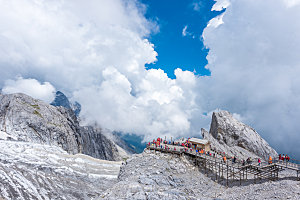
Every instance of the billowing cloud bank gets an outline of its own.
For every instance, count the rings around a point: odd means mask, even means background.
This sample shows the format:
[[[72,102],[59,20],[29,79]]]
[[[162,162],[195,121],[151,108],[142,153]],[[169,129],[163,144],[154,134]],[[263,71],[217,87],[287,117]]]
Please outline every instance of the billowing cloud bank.
[[[170,80],[162,70],[145,70],[145,64],[156,61],[157,54],[154,50],[153,45],[145,38],[159,29],[154,23],[149,21],[144,17],[145,6],[136,1],[114,0],[66,1],[56,0],[52,1],[30,0],[21,1],[13,0],[0,0],[0,46],[0,65],[1,69],[0,84],[4,93],[23,92],[41,99],[45,99],[39,86],[32,84],[27,87],[20,86],[25,82],[31,84],[35,78],[41,82],[50,82],[55,88],[63,91],[70,97],[74,98],[82,104],[82,116],[87,123],[97,121],[100,125],[113,130],[143,134],[149,139],[155,136],[168,135],[183,135],[188,133],[191,127],[190,120],[194,111],[197,107],[193,90],[196,84],[195,76],[190,72],[184,72],[178,68],[176,72],[177,80]],[[53,91],[47,90],[49,94]]]
[[[205,86],[209,97],[206,109],[213,109],[217,106],[238,113],[243,116],[244,121],[250,124],[262,134],[271,144],[275,146],[281,151],[292,151],[300,155],[299,143],[300,137],[299,131],[300,127],[299,118],[300,120],[300,53],[300,6],[299,1],[275,0],[250,1],[244,0],[232,0],[222,19],[224,23],[216,27],[210,26],[205,29],[204,34],[204,43],[210,50],[208,57],[208,67],[213,75],[206,80],[201,80]]]
[[[249,1],[245,0],[219,0],[212,9],[217,10],[227,7],[225,13],[211,21],[203,34],[205,45],[210,49],[207,68],[212,72],[212,77],[197,77],[190,71],[175,70],[176,79],[169,79],[163,71],[154,69],[146,70],[144,64],[155,62],[157,54],[153,45],[146,38],[160,28],[144,17],[145,7],[136,1],[111,0],[67,1],[56,0],[52,1],[26,0],[21,2],[16,0],[0,0],[0,66],[1,70],[0,85],[6,93],[12,92],[14,88],[42,99],[48,96],[43,91],[50,95],[53,86],[83,104],[82,117],[88,122],[96,121],[104,127],[115,130],[146,135],[146,140],[158,136],[186,136],[199,133],[201,127],[208,127],[210,120],[209,113],[218,108],[225,109],[240,115],[243,121],[253,126],[270,142],[281,150],[296,149],[300,137],[299,131],[300,107],[300,79],[296,76],[300,75],[300,21],[300,9],[298,1],[274,0]],[[29,92],[31,86],[37,89],[35,95]],[[29,87],[21,87],[20,82],[28,83]]]

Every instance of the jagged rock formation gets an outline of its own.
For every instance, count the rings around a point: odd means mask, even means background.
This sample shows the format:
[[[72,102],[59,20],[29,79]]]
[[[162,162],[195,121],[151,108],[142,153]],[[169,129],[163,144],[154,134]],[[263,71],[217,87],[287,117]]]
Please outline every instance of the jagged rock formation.
[[[60,106],[61,107],[55,107],[38,100],[32,98],[24,94],[11,94],[7,95],[0,95],[0,132],[1,130],[6,139],[22,141],[59,146],[66,151],[73,154],[80,153],[84,153],[99,158],[109,160],[120,160],[122,156],[118,153],[121,148],[116,147],[114,143],[106,138],[101,132],[101,129],[97,129],[92,127],[81,127],[73,111]]]
[[[71,155],[62,149],[56,146],[43,145],[34,143],[15,141],[6,141],[0,140],[0,199],[17,199],[21,200],[34,199],[63,199],[67,200],[74,199],[94,199],[100,196],[102,192],[116,184],[121,162],[99,160],[82,154]]]
[[[81,128],[84,133],[84,139],[89,142],[84,144],[91,144],[91,146],[84,145],[85,149],[84,153],[99,158],[103,159],[107,159],[112,156],[119,159],[123,156],[127,157],[126,154],[136,153],[128,144],[117,135],[112,132],[108,130],[103,130],[96,124],[88,126]],[[75,114],[78,118],[81,110],[81,106],[78,102],[70,103],[69,99],[61,91],[57,91],[54,101],[50,104],[57,107],[63,107],[69,110],[72,110]],[[109,148],[113,147],[113,150],[118,149],[122,156],[118,155],[117,154],[111,155],[115,152],[106,152],[102,150],[106,146]],[[110,146],[111,142],[117,145],[115,146]],[[103,137],[103,133],[105,133],[105,137]],[[110,155],[105,155],[108,153]]]
[[[247,125],[241,122],[236,119],[227,111],[221,111],[217,112],[214,112],[212,116],[212,120],[210,129],[209,133],[204,129],[202,129],[202,135],[204,139],[208,139],[217,150],[228,153],[230,155],[234,155],[240,158],[246,159],[248,157],[260,157],[267,160],[269,156],[277,157],[277,153],[254,129]]]
[[[66,108],[69,109],[73,110],[76,116],[78,117],[81,110],[81,106],[78,102],[72,103],[71,104],[69,100],[61,91],[57,91],[56,94],[55,99],[50,104],[54,106],[61,106]]]

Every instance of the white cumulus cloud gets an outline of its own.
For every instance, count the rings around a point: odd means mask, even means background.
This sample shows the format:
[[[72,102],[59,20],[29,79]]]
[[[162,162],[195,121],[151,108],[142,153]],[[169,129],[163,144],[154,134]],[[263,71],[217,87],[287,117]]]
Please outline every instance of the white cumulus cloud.
[[[157,54],[154,50],[154,45],[147,40],[147,36],[158,29],[155,24],[144,17],[145,7],[137,1],[115,0],[65,1],[58,0],[48,1],[37,0],[11,1],[0,0],[0,45],[6,47],[0,49],[0,66],[2,72],[0,78],[0,88],[5,85],[7,79],[12,79],[19,73],[24,79],[33,78],[43,82],[50,82],[56,88],[63,91],[70,97],[82,104],[82,117],[85,123],[97,122],[102,126],[113,130],[146,135],[147,139],[158,136],[169,135],[177,136],[188,134],[191,127],[190,120],[197,106],[195,102],[196,96],[192,91],[196,84],[193,73],[183,71],[179,69],[175,72],[178,79],[172,80],[161,70],[157,69],[145,70],[145,64],[155,62]],[[22,90],[32,96],[31,90]]]
[[[49,103],[52,102],[55,96],[55,88],[48,82],[41,83],[38,81],[34,79],[24,79],[21,77],[19,77],[15,80],[9,80],[5,81],[4,88],[3,86],[2,92],[5,94],[20,93],[24,93],[35,98],[42,100]]]

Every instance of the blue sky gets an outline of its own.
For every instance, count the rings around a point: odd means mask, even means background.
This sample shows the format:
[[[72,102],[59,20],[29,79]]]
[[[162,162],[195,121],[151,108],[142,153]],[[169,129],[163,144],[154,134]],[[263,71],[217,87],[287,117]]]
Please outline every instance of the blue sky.
[[[204,28],[206,27],[209,20],[220,14],[220,12],[212,11],[210,10],[215,2],[212,0],[175,0],[142,0],[141,2],[147,6],[147,10],[146,17],[156,22],[160,29],[158,33],[152,35],[149,39],[155,46],[155,49],[158,53],[158,61],[153,64],[146,65],[147,68],[159,68],[164,70],[170,78],[175,78],[174,69],[179,68],[184,70],[195,71],[195,74],[200,75],[210,75],[210,71],[205,68],[207,62],[206,58],[208,51],[204,46],[201,37]],[[186,35],[183,37],[183,30],[186,26]]]

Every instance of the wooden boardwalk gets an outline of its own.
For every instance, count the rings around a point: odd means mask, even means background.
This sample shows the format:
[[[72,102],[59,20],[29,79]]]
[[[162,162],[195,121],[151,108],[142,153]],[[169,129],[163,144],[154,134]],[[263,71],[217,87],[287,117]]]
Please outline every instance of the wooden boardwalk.
[[[194,149],[192,152],[190,150],[186,151],[178,146],[168,145],[171,149],[167,149],[153,146],[146,147],[151,150],[158,151],[166,153],[175,154],[180,156],[185,155],[189,156],[192,160],[194,164],[206,173],[212,174],[215,180],[219,182],[224,180],[227,187],[231,183],[239,181],[240,186],[244,180],[254,179],[253,180],[255,184],[259,180],[277,180],[279,171],[287,169],[294,170],[297,175],[297,179],[299,180],[300,165],[298,164],[287,162],[282,162],[275,160],[271,165],[266,162],[262,162],[261,165],[255,164],[254,163],[243,165],[240,163],[233,163],[230,161],[224,162],[222,158],[215,157],[204,154],[196,153]],[[173,150],[175,146],[176,150]]]

